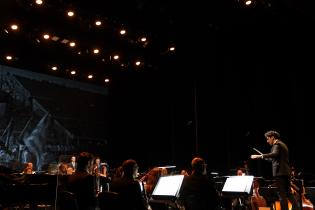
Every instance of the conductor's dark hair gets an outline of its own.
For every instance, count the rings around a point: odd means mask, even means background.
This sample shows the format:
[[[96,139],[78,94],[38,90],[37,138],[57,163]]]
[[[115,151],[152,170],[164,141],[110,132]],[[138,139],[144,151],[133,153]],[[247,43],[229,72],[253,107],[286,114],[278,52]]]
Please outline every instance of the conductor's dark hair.
[[[274,137],[276,139],[280,139],[280,135],[277,131],[271,130],[266,132],[265,132],[264,136],[267,138],[268,137]]]

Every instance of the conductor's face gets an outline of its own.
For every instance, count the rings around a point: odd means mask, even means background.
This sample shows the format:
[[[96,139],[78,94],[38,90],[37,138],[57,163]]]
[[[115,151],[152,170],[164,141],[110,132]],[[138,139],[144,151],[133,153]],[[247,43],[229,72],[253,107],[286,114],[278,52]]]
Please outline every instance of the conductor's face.
[[[266,137],[267,142],[269,145],[273,145],[274,141],[274,137],[272,136],[270,137]]]

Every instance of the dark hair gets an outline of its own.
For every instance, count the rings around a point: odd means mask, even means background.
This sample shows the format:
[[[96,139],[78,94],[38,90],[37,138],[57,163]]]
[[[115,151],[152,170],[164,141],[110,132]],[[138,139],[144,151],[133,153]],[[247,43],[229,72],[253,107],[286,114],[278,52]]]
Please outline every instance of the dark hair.
[[[136,161],[132,159],[127,159],[129,160],[125,160],[122,164],[122,168],[124,173],[124,176],[132,176],[134,172],[134,167],[137,167],[137,163]]]
[[[195,159],[194,157],[191,163],[192,170],[197,174],[202,174],[204,170],[205,164],[205,162],[203,158],[199,157],[195,157]]]
[[[268,137],[274,137],[276,139],[280,139],[280,135],[277,131],[271,130],[266,132],[265,132],[264,136],[267,138]]]

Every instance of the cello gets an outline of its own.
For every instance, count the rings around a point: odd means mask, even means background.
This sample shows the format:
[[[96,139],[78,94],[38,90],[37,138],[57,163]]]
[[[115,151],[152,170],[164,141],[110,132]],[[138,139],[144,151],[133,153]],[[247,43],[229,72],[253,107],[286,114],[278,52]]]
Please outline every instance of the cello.
[[[293,195],[297,198],[297,197],[300,198],[296,200],[299,200],[301,207],[302,210],[314,210],[314,206],[312,202],[305,196],[306,193],[303,179],[296,179],[297,175],[296,176],[296,171],[294,167],[292,167],[291,170],[291,191]],[[295,184],[296,182],[297,181],[301,184],[297,184],[299,185],[299,187]],[[300,174],[299,172],[298,176]]]
[[[305,196],[306,192],[305,194],[304,180],[302,180],[302,191],[301,196],[302,210],[314,210],[314,206],[312,202],[308,199]]]

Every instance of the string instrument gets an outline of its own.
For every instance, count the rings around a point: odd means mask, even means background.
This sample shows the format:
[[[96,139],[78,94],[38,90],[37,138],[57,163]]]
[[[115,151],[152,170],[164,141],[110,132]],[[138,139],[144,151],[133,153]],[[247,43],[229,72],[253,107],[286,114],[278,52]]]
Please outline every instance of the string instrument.
[[[276,210],[281,210],[280,201],[275,201],[274,208]],[[288,201],[288,209],[291,210],[292,209],[292,205],[290,201]]]
[[[299,180],[294,177],[296,176],[294,176],[292,177],[291,178],[291,191],[293,195],[298,199],[296,200],[300,200],[301,208],[303,210],[314,210],[314,206],[310,200],[305,197],[306,191],[305,193],[304,180],[302,179]],[[296,180],[300,181],[300,187],[298,187],[295,183]]]
[[[257,210],[261,207],[267,207],[267,202],[263,196],[261,195],[260,195],[259,191],[260,185],[258,180],[256,179],[254,179],[253,184],[253,193],[250,200],[251,204],[251,206],[252,210]]]
[[[305,197],[305,191],[304,182],[305,181],[301,180],[301,190],[291,179],[291,191],[293,195],[294,195],[297,200],[300,200],[300,203],[302,207],[301,209],[304,210],[314,210],[314,206],[310,200]],[[280,201],[275,201],[274,205],[274,209],[277,210],[281,210],[280,203]],[[288,199],[288,209],[290,210],[292,209],[292,205],[290,201]],[[300,198],[297,198],[298,197]]]
[[[302,179],[302,188],[303,190],[301,194],[302,208],[302,210],[314,210],[314,206],[310,200],[305,197],[305,193],[306,195],[305,191],[304,182]]]

